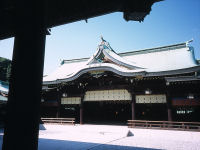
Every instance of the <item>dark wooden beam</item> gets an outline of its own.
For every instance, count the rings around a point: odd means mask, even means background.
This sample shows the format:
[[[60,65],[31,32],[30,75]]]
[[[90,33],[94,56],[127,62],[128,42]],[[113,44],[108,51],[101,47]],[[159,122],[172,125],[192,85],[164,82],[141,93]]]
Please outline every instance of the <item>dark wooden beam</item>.
[[[27,0],[21,0],[16,3],[15,19],[14,22],[16,31],[15,33],[15,37],[13,55],[9,90],[8,103],[6,121],[3,140],[2,150],[37,150],[38,146],[39,121],[40,119],[40,107],[42,83],[43,71],[44,60],[45,42],[46,37],[45,32],[46,30],[44,26],[44,8],[43,1],[35,0],[25,1]]]
[[[58,0],[60,1],[52,0],[40,0],[40,2],[45,4],[45,7],[42,8],[45,12],[45,28],[49,28],[77,21],[84,20],[89,18],[98,16],[103,15],[114,12],[124,12],[124,19],[128,21],[131,20],[139,21],[143,21],[146,15],[150,13],[152,4],[160,0],[125,0],[127,1],[121,0],[100,0],[102,1],[96,0]],[[10,0],[10,3],[5,4],[4,1],[7,2],[8,0],[4,0],[0,5],[0,16],[1,20],[0,29],[0,39],[12,37],[15,35],[15,22],[12,21],[19,18],[15,18],[16,4],[20,2],[17,0]]]

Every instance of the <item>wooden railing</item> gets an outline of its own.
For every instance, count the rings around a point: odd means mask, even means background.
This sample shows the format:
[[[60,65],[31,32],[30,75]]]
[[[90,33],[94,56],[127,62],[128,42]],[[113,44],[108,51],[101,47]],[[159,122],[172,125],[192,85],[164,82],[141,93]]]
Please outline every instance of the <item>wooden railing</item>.
[[[75,118],[41,118],[41,119],[43,123],[56,124],[70,124],[75,125]]]
[[[165,129],[182,130],[195,131],[199,131],[200,133],[200,122],[183,122],[167,121],[154,121],[138,120],[128,120],[128,127],[131,128],[142,128],[159,129]]]

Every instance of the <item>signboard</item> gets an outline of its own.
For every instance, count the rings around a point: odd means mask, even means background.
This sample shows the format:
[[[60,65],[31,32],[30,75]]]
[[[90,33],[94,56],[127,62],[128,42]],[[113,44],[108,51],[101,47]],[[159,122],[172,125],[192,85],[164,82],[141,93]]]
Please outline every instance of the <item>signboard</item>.
[[[166,103],[166,95],[162,94],[164,95],[136,95],[136,103]]]
[[[81,100],[81,97],[65,97],[61,98],[61,104],[80,104]]]
[[[84,98],[84,101],[112,101],[127,100],[131,100],[131,94],[125,89],[116,89],[114,90],[105,90],[91,91],[87,91]]]

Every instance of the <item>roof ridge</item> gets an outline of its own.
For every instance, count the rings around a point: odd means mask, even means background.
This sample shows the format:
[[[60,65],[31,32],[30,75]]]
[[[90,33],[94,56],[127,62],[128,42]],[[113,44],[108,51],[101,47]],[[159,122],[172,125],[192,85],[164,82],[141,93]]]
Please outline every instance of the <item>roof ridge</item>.
[[[187,43],[189,41],[184,42],[175,44],[174,44],[163,46],[156,47],[143,49],[132,51],[124,52],[120,53],[116,53],[120,56],[127,56],[131,54],[132,55],[142,54],[156,52],[165,51],[177,49],[186,47],[188,46]],[[85,61],[89,59],[91,57],[87,57],[83,58],[74,59],[64,60],[66,59],[62,60],[61,65],[65,63],[78,62]]]
[[[134,55],[148,53],[156,52],[165,51],[177,49],[187,47],[186,42],[181,42],[183,43],[174,44],[163,46],[155,47],[151,48],[147,48],[138,50],[125,52],[119,53],[117,53],[121,56],[124,56],[128,54],[132,54]]]

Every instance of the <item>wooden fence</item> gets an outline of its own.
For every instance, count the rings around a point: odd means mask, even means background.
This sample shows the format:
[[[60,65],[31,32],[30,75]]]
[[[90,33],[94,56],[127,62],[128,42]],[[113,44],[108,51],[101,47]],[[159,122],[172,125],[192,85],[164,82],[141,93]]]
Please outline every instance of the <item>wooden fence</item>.
[[[200,133],[200,122],[183,122],[167,121],[154,121],[138,120],[128,120],[128,127],[131,128],[141,128],[158,129],[165,129],[180,130],[195,131],[199,131]]]
[[[70,124],[75,125],[75,118],[41,118],[41,119],[43,123],[56,124]]]

